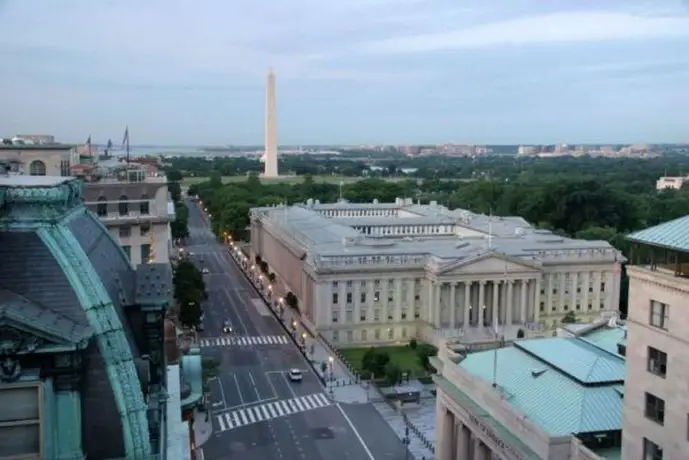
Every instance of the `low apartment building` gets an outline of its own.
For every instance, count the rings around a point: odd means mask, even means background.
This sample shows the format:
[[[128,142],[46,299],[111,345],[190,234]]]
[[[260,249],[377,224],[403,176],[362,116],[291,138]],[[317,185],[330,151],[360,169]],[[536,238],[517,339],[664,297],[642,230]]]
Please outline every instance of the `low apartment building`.
[[[174,217],[174,211],[170,212],[167,177],[131,165],[110,168],[108,174],[85,183],[84,191],[85,205],[98,216],[121,246],[134,266],[152,262],[169,263],[172,241],[169,224]]]
[[[434,362],[439,372],[435,377],[437,389],[436,456],[437,460],[560,460],[564,459],[581,460],[620,459],[625,362],[622,352],[627,328],[604,320],[569,332],[568,336],[516,341],[512,346],[460,356],[443,347]]]
[[[631,234],[628,238],[632,243],[630,254],[631,265],[626,269],[629,276],[629,291],[627,357],[627,369],[624,404],[623,458],[656,460],[689,458],[689,363],[689,243],[689,215]]]

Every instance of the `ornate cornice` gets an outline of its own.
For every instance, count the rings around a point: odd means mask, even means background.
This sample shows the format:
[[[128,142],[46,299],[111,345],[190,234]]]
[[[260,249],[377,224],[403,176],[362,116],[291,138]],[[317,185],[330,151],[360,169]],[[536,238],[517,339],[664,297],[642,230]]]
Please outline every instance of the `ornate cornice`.
[[[49,223],[53,223],[59,220],[68,212],[78,206],[82,206],[83,194],[83,185],[81,181],[76,179],[69,179],[54,185],[18,186],[0,186],[0,225],[10,226],[14,224]]]

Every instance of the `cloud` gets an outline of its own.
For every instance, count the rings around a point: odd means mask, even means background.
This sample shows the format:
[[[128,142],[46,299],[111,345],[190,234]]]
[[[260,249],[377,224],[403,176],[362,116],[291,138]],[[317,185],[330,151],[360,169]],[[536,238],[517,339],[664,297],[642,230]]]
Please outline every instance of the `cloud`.
[[[524,17],[489,23],[452,31],[400,37],[362,43],[354,50],[372,53],[410,53],[427,52],[454,49],[479,48],[501,46],[517,46],[582,42],[598,42],[641,39],[646,40],[689,37],[689,17],[645,17],[622,13],[598,12],[562,12],[535,16]]]

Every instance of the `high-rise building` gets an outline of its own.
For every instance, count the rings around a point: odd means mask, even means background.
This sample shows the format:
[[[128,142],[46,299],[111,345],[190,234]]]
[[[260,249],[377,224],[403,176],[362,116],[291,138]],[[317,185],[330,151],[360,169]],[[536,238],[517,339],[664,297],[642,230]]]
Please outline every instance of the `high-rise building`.
[[[689,342],[689,316],[686,309],[689,304],[689,215],[628,235],[632,245],[630,253],[631,264],[627,268],[629,287],[627,358],[624,398],[624,414],[622,459],[674,459],[687,458],[689,413],[689,392],[687,386],[689,379]]]
[[[267,74],[266,85],[265,141],[264,166],[264,177],[278,177],[278,150],[277,137],[276,114],[276,89],[275,74],[271,68]]]

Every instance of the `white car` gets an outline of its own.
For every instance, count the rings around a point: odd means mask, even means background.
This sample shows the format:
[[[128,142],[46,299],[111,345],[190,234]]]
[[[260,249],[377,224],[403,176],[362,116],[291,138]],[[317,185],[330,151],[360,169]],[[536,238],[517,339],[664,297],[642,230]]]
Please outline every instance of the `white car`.
[[[302,381],[303,375],[302,376],[302,371],[298,369],[291,369],[288,373],[289,380],[293,382],[298,382]]]
[[[209,272],[208,268],[203,268],[202,270],[202,274],[209,274]]]

